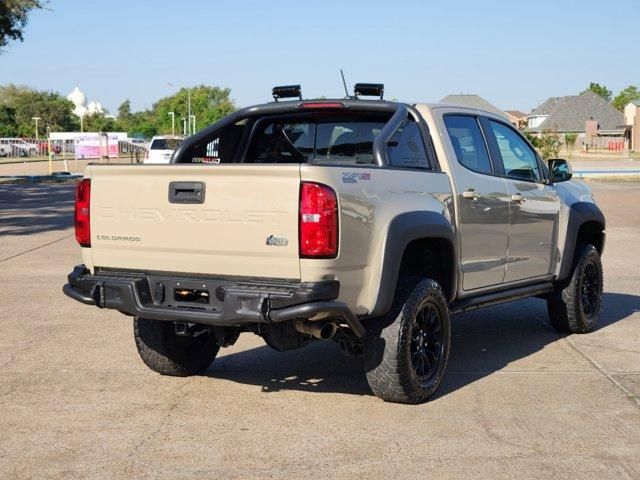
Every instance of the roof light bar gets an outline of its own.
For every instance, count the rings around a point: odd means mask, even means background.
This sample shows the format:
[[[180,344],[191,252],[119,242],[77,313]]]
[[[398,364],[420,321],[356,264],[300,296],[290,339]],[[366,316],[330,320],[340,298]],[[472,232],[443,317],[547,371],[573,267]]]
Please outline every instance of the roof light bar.
[[[290,85],[286,86],[277,86],[272,89],[272,94],[275,101],[277,101],[282,98],[290,98],[297,97],[302,101],[301,86],[299,85]]]
[[[359,95],[366,96],[378,96],[381,101],[383,99],[384,91],[384,84],[378,83],[357,83],[354,87],[354,93],[357,98]]]

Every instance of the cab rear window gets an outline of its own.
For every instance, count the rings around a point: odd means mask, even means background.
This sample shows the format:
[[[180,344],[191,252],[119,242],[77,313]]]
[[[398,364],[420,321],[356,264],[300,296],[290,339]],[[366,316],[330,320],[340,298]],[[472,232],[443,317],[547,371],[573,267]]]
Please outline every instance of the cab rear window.
[[[388,118],[333,118],[321,118],[291,119],[275,119],[258,122],[256,126],[244,159],[244,163],[304,163],[369,165],[374,163],[373,152],[373,141],[383,128]]]
[[[358,112],[345,114],[319,114],[311,113],[250,117],[221,129],[213,136],[189,149],[181,158],[180,163],[202,163],[225,164],[230,163],[301,164],[308,163],[332,165],[371,165],[375,163],[373,155],[373,142],[390,118],[390,114]]]

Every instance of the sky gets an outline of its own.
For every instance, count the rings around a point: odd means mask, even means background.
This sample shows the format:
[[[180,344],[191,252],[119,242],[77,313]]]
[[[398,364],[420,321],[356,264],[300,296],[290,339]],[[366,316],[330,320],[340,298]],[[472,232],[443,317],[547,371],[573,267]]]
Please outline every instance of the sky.
[[[345,96],[338,69],[343,68],[350,91],[355,82],[384,82],[386,97],[412,103],[438,101],[447,94],[470,93],[482,96],[501,109],[516,109],[528,112],[549,97],[577,94],[594,81],[605,85],[616,93],[630,84],[640,85],[640,0],[621,0],[611,3],[590,0],[470,1],[349,1],[157,0],[152,1],[134,0],[49,0],[48,9],[32,13],[22,43],[14,42],[0,56],[0,84],[14,83],[67,94],[77,85],[91,100],[99,101],[112,113],[124,99],[130,99],[133,111],[149,108],[160,98],[188,86],[203,84],[231,88],[231,97],[239,107],[270,101],[273,85],[301,84],[304,98]]]

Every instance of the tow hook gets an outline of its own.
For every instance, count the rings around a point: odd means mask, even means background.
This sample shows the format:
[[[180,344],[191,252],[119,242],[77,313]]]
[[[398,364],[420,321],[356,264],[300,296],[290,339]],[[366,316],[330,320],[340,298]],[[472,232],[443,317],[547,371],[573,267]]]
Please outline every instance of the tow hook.
[[[174,322],[175,332],[176,336],[184,336],[197,337],[209,331],[209,327],[201,325],[202,324],[183,322]]]

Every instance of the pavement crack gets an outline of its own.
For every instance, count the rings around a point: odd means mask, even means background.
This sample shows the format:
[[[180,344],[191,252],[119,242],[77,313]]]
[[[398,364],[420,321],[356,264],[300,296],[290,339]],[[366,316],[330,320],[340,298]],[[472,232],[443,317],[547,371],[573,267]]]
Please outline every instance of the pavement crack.
[[[140,452],[148,442],[158,435],[168,422],[174,411],[181,405],[181,400],[189,394],[184,390],[197,380],[193,379],[191,381],[187,381],[180,386],[176,391],[174,397],[169,406],[155,428],[135,445],[127,457],[130,461],[132,470],[137,463],[150,469],[158,477],[162,472],[155,466],[144,461],[137,457]]]
[[[626,397],[633,402],[636,406],[640,408],[640,398],[618,381],[597,362],[593,358],[583,351],[572,341],[570,336],[564,336],[559,335],[560,339],[565,341],[571,348],[574,351],[586,360],[594,368],[607,379],[616,387],[625,394]],[[531,312],[536,319],[540,322],[543,323],[546,328],[553,330],[551,326],[541,317],[534,312]]]
[[[590,356],[578,348],[578,346],[572,341],[570,337],[565,337],[565,340],[573,350],[584,358],[597,370],[603,375],[615,386],[626,395],[627,398],[633,402],[636,406],[640,408],[640,398],[612,376],[597,362]]]
[[[61,241],[73,236],[75,234],[68,234],[68,235],[44,244],[25,251],[19,253],[2,259],[0,259],[0,263],[19,257],[26,254],[40,249],[53,244]]]

